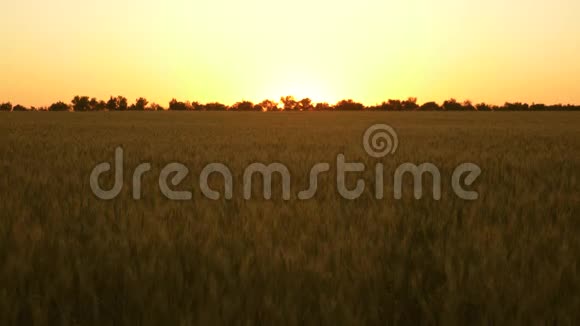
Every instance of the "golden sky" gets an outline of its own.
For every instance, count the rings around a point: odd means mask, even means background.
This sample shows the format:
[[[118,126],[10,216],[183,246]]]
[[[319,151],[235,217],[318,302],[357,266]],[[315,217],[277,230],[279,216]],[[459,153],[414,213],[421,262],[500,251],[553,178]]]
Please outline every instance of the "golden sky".
[[[333,102],[343,98],[352,98],[370,105],[391,98],[419,97],[419,102],[440,101],[452,97],[499,104],[508,101],[580,103],[580,0],[357,0],[353,1],[307,0],[280,1],[276,0],[92,0],[0,0],[0,100],[27,105],[48,105],[58,100],[69,101],[75,95],[86,95],[106,99],[111,95],[124,95],[132,101],[140,96],[165,105],[172,98],[202,102],[219,101],[228,104],[244,99],[255,101],[289,95]]]

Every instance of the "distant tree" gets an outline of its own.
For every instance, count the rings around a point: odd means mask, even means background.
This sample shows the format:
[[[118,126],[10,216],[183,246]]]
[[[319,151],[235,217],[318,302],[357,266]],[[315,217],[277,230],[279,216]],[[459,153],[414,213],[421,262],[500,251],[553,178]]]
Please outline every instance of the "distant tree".
[[[97,100],[96,98],[92,98],[94,99],[91,99],[91,110],[96,111],[104,111],[106,108],[106,102],[102,100]]]
[[[331,110],[331,106],[327,103],[325,102],[321,102],[323,103],[317,103],[314,108],[315,111],[326,111]]]
[[[411,111],[413,111],[419,109],[419,105],[417,103],[417,98],[413,97],[410,97],[406,100],[401,102],[401,106],[402,110]]]
[[[229,107],[221,103],[215,102],[211,103],[208,103],[203,106],[205,111],[226,111],[228,108]]]
[[[278,110],[277,103],[273,101],[269,100],[265,100],[263,101],[257,105],[261,111],[276,111]]]
[[[383,101],[381,104],[375,105],[370,108],[373,110],[379,110],[383,111],[388,110],[388,103]]]
[[[183,111],[187,110],[187,104],[183,102],[180,102],[175,99],[172,99],[169,104],[169,110],[176,111]]]
[[[124,111],[128,109],[128,102],[126,98],[122,96],[118,96],[117,99],[117,110],[122,111]]]
[[[150,106],[150,109],[156,111],[164,111],[165,109],[164,107],[156,103],[152,103]]]
[[[529,108],[530,110],[535,111],[543,111],[547,110],[547,106],[544,104],[537,104],[533,103]]]
[[[285,97],[281,97],[280,101],[283,103],[283,110],[286,111],[292,111],[296,109],[298,104],[294,97],[292,96],[287,96]]]
[[[110,111],[116,111],[118,108],[117,98],[115,98],[111,96],[109,100],[106,103],[106,109]]]
[[[467,111],[475,111],[476,109],[475,107],[470,100],[466,100],[462,105],[462,110]]]
[[[314,105],[312,104],[312,100],[309,98],[305,98],[297,102],[297,104],[296,109],[302,111],[309,111],[314,109]]]
[[[101,100],[100,102],[96,97],[95,99],[94,97],[90,99],[89,104],[89,110],[92,111],[102,111],[106,109],[107,103]]]
[[[202,105],[197,101],[193,101],[189,103],[189,110],[202,110]]]
[[[504,105],[503,110],[512,111],[524,111],[529,109],[529,105],[525,103],[515,102],[517,103],[512,103],[506,102]]]
[[[105,103],[105,108],[110,111],[123,111],[128,110],[129,106],[128,107],[128,102],[126,98],[122,96],[113,97],[111,96],[109,100]]]
[[[335,110],[344,111],[359,111],[364,109],[364,105],[356,102],[351,99],[347,99],[349,100],[342,100],[335,105]]]
[[[100,100],[97,105],[96,108],[98,111],[102,111],[106,110],[106,102],[104,100]]]
[[[388,107],[388,110],[396,111],[400,111],[403,108],[402,103],[400,100],[397,100],[389,99],[387,103]]]
[[[375,110],[390,111],[398,111],[406,109],[407,110],[413,110],[419,107],[416,103],[417,99],[415,98],[410,98],[406,101],[402,101],[398,100],[390,99],[386,102],[382,102],[380,105],[371,107]]]
[[[90,100],[88,96],[75,96],[71,102],[72,102],[72,106],[74,110],[74,111],[78,112],[85,111],[89,111],[90,109]]]
[[[241,101],[243,102],[238,102],[233,105],[232,104],[231,110],[234,111],[254,111],[255,106],[254,105],[252,102],[246,101]]]
[[[19,111],[21,112],[30,111],[29,108],[27,108],[21,105],[17,105],[15,106],[14,106],[12,110],[13,112],[17,112]]]
[[[63,102],[59,101],[51,105],[48,109],[50,111],[69,111],[70,109],[69,105]]]
[[[5,103],[0,104],[0,111],[4,111],[8,112],[12,111],[13,107],[11,103],[9,102]]]
[[[562,104],[555,106],[554,110],[568,111],[572,111],[576,109],[578,107],[569,104],[567,105],[560,105]]]
[[[480,103],[475,106],[475,107],[477,111],[481,111],[484,112],[488,111],[492,111],[492,107],[491,106],[484,103]]]
[[[135,110],[142,111],[146,110],[148,103],[148,102],[145,98],[141,97],[137,99],[135,105],[134,104]]]
[[[448,111],[459,111],[463,110],[463,106],[459,103],[458,103],[456,99],[452,98],[451,99],[444,102],[442,106],[442,109]]]
[[[97,107],[99,103],[97,99],[93,97],[89,101],[89,110],[92,111],[97,111]]]
[[[423,111],[437,111],[441,109],[439,105],[435,102],[427,102],[422,105],[421,104],[420,110]]]

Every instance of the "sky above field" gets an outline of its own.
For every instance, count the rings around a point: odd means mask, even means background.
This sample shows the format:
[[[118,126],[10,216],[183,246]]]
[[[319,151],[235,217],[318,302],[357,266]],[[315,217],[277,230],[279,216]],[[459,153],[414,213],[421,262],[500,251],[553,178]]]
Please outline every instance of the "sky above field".
[[[163,0],[94,0],[3,0],[0,4],[0,100],[27,105],[48,105],[58,100],[68,101],[75,95],[86,95],[106,99],[111,95],[124,95],[131,101],[140,96],[165,105],[173,96],[179,100],[218,101],[229,104],[242,99],[256,101],[288,95],[332,102],[345,98],[352,98],[370,105],[391,98],[419,97],[419,102],[440,101],[451,97],[499,104],[508,101],[580,103],[580,1],[576,0],[396,0],[362,0],[352,1],[308,0],[279,1],[273,0]]]

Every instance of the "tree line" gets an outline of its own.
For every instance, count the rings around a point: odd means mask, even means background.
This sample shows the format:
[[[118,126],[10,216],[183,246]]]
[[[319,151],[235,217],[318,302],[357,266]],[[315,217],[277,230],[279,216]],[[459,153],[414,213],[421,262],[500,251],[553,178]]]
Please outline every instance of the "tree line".
[[[229,106],[218,102],[214,102],[202,104],[195,101],[182,102],[175,99],[171,100],[167,107],[154,103],[149,103],[143,96],[137,99],[131,105],[124,96],[111,97],[106,101],[86,96],[75,96],[70,103],[57,102],[47,107],[32,107],[28,108],[21,105],[13,105],[9,102],[0,104],[0,111],[73,111],[78,112],[101,111],[232,111],[257,111],[261,112],[290,111],[580,111],[580,105],[564,105],[560,104],[552,105],[519,103],[506,103],[500,106],[483,103],[474,104],[470,101],[460,102],[454,99],[447,100],[440,104],[433,102],[427,102],[419,105],[416,98],[409,98],[405,100],[389,100],[376,105],[368,106],[350,99],[342,100],[335,104],[324,103],[315,103],[308,98],[298,100],[292,96],[282,97],[279,102],[265,100],[256,104],[249,101],[241,101]]]

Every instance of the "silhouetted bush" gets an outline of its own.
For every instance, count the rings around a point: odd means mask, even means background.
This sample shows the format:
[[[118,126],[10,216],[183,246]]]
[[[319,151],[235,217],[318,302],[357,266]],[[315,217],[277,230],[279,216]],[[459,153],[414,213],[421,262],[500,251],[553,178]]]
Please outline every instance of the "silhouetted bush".
[[[177,101],[176,99],[172,99],[172,100],[169,104],[169,110],[176,111],[183,111],[187,110],[187,106],[186,103]]]
[[[465,111],[475,111],[476,109],[476,108],[472,103],[471,101],[467,100],[468,101],[464,101],[464,103],[462,105],[462,110]]]
[[[59,101],[51,105],[48,110],[51,111],[61,111],[61,112],[65,111],[69,111],[70,109],[69,105],[63,102]]]
[[[365,108],[363,104],[355,102],[351,99],[347,99],[349,100],[343,100],[339,102],[335,105],[335,110],[346,111],[360,111],[364,109]]]
[[[524,111],[529,109],[529,105],[527,104],[516,102],[518,103],[508,103],[506,102],[503,108],[503,110],[514,111]]]
[[[322,102],[324,103],[317,103],[314,108],[315,111],[328,111],[333,109],[328,103]]]
[[[547,109],[546,105],[542,104],[532,104],[529,109],[533,111],[543,111],[547,110]]]
[[[165,109],[164,107],[156,103],[152,103],[150,106],[150,109],[154,111],[164,111]]]
[[[421,111],[437,111],[441,109],[441,107],[435,102],[425,102],[420,108]]]
[[[380,107],[382,109],[380,110],[393,111],[400,111],[402,108],[402,104],[400,100],[389,99],[387,102],[383,102]]]
[[[19,112],[17,111],[23,112],[30,111],[30,109],[25,107],[21,105],[17,105],[13,107],[12,111],[15,112]]]
[[[452,97],[452,99],[445,101],[442,106],[442,109],[448,111],[459,111],[463,110],[463,106],[454,99]]]
[[[413,111],[419,109],[419,105],[417,103],[417,98],[410,97],[412,98],[409,98],[405,101],[401,102],[401,106],[402,110],[409,111]]]
[[[231,110],[234,111],[254,111],[258,110],[254,104],[252,102],[248,101],[241,101],[243,102],[238,102],[233,105],[232,104]]]
[[[492,111],[492,107],[484,103],[480,103],[475,106],[475,107],[477,111],[481,111],[483,112],[488,111]]]
[[[229,107],[221,103],[215,102],[212,103],[208,103],[202,106],[203,110],[210,111],[226,111],[228,108]]]
[[[188,102],[189,107],[188,110],[195,110],[195,111],[199,110],[203,110],[203,105],[196,101],[192,101],[194,102]]]
[[[9,102],[5,103],[0,104],[0,111],[3,111],[8,112],[12,111],[13,107],[11,103]]]

